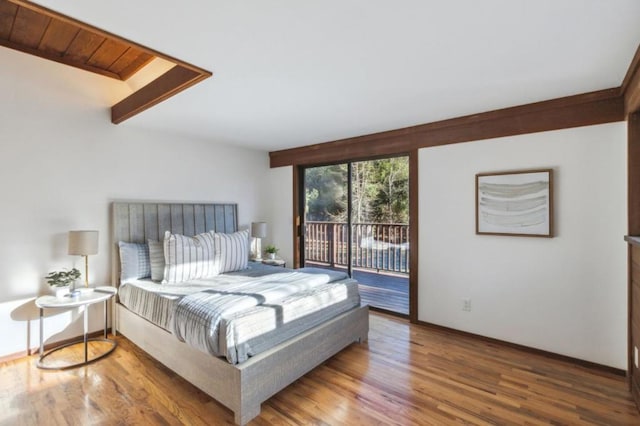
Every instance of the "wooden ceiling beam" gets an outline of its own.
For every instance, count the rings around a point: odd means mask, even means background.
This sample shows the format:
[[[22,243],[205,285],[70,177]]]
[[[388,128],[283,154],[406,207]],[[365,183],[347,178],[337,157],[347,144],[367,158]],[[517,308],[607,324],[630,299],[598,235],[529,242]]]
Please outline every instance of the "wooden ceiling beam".
[[[625,100],[625,111],[627,115],[640,111],[640,46],[639,46],[623,81],[621,89]]]
[[[111,119],[112,123],[117,124],[184,90],[210,76],[198,72],[180,65],[176,65],[164,74],[121,101],[114,105],[111,109]]]
[[[599,91],[497,110],[374,134],[296,148],[270,152],[270,167],[277,167],[291,165],[312,165],[325,164],[348,160],[356,160],[408,153],[415,149],[508,136],[620,121],[624,121],[624,100],[618,87]]]

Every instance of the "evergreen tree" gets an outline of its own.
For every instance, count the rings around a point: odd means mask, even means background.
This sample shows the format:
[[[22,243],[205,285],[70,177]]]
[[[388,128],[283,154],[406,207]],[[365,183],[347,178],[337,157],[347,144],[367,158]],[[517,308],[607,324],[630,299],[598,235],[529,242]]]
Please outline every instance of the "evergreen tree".
[[[354,223],[389,223],[404,224],[408,223],[408,191],[409,169],[407,157],[399,157],[352,163],[352,219]],[[347,222],[347,164],[342,164],[318,167],[307,168],[305,173],[306,221],[322,221]]]
[[[376,195],[372,203],[373,217],[373,221],[377,223],[408,223],[408,159],[405,157],[401,157],[374,161],[377,172],[375,184],[377,188]]]
[[[307,168],[305,172],[306,220],[311,221],[325,221],[346,222],[347,198],[347,168],[346,164],[335,165]]]

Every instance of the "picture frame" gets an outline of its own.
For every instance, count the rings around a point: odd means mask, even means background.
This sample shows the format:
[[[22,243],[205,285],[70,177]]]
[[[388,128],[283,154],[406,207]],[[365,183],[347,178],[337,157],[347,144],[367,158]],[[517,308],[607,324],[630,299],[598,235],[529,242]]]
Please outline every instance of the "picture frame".
[[[554,236],[553,169],[535,169],[530,170],[484,173],[476,174],[476,234],[483,235],[494,235],[540,237],[550,238]]]

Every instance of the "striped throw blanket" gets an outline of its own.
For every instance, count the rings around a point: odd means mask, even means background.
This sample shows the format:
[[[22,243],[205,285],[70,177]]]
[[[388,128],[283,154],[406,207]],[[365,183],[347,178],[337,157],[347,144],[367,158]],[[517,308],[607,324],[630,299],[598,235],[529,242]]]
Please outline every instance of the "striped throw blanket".
[[[359,305],[360,301],[356,282],[344,276],[317,270],[313,273],[287,270],[282,272],[258,277],[248,277],[244,280],[191,294],[179,299],[174,312],[171,331],[181,340],[196,348],[216,356],[226,357],[230,363],[239,363],[254,355],[270,348],[330,318]]]

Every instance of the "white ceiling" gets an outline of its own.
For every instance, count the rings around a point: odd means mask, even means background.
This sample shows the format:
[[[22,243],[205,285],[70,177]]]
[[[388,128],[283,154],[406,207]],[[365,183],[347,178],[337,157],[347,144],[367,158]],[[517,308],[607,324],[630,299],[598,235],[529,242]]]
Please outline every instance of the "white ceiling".
[[[640,43],[640,0],[296,0],[126,0],[61,2],[57,0],[40,0],[40,4],[133,41],[214,72],[214,76],[119,125],[146,128],[269,151],[357,136],[517,105],[619,86]]]

